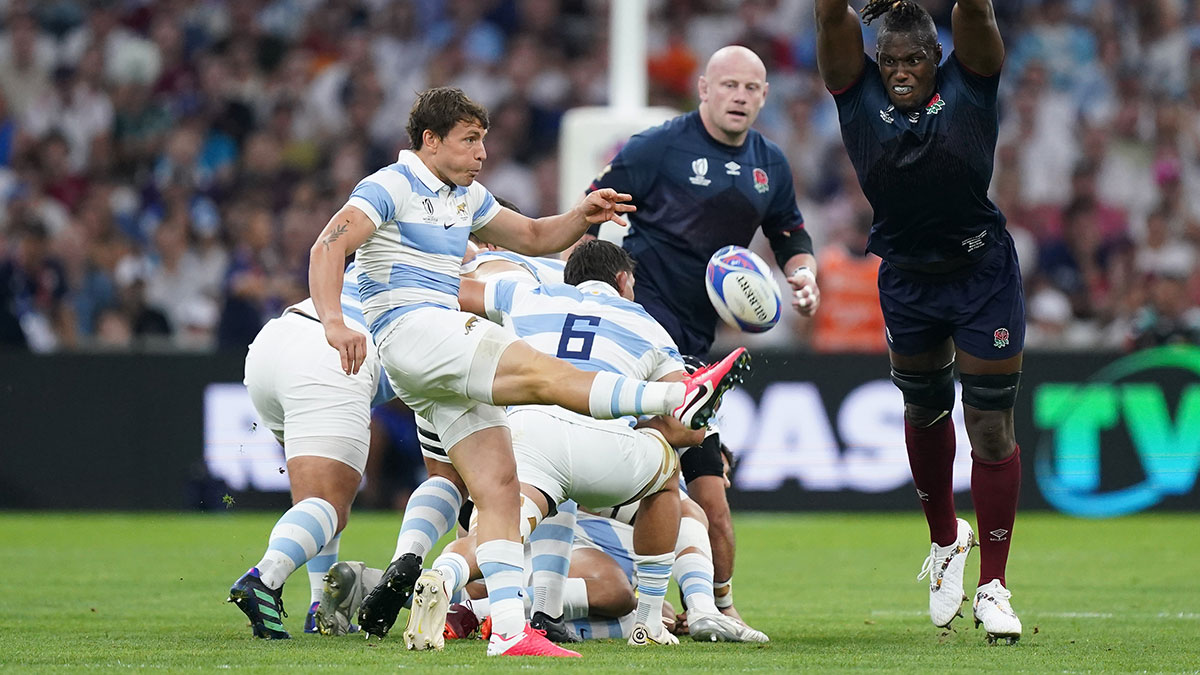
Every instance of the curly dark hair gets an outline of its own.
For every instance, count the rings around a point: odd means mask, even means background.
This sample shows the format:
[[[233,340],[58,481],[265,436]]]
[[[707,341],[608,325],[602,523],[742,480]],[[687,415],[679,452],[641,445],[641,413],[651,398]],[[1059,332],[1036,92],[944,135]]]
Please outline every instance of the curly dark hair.
[[[617,288],[616,276],[623,271],[633,273],[636,263],[624,249],[612,243],[597,239],[583,243],[574,250],[564,267],[564,282],[570,285],[576,285],[585,281],[598,280]]]
[[[468,98],[461,89],[449,87],[438,87],[421,92],[412,106],[406,129],[413,150],[420,150],[423,146],[423,131],[430,130],[439,138],[444,138],[458,122],[477,123],[486,130],[490,126],[487,110],[481,105]]]

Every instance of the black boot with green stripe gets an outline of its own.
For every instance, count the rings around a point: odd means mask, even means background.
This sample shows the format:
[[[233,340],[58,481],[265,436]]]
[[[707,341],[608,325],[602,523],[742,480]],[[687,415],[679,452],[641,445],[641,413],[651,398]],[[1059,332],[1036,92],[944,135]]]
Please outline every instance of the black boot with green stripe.
[[[287,616],[282,603],[282,586],[276,590],[270,589],[262,582],[257,568],[252,568],[236,581],[230,589],[228,601],[235,603],[242,612],[249,618],[254,636],[267,639],[291,639],[282,623],[282,618]]]

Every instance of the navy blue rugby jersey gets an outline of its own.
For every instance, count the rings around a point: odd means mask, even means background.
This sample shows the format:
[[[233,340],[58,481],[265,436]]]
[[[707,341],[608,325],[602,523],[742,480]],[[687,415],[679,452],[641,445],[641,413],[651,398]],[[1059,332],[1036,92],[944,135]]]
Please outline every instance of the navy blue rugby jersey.
[[[803,229],[805,223],[796,203],[790,167],[780,148],[753,129],[741,147],[728,146],[713,139],[704,128],[698,112],[690,112],[633,136],[593,183],[591,189],[607,187],[631,194],[638,211],[627,216],[631,226],[622,245],[637,262],[635,296],[651,296],[673,313],[675,321],[656,315],[685,353],[704,353],[713,338],[718,317],[707,296],[704,279],[708,260],[715,251],[727,245],[747,246],[760,226],[769,238]],[[681,335],[672,325],[680,323],[688,335]],[[656,308],[647,303],[647,309],[654,315]]]
[[[892,263],[920,268],[933,264],[977,261],[1006,239],[1004,216],[987,196],[993,170],[998,131],[997,89],[1000,74],[985,78],[968,70],[953,53],[938,69],[934,96],[924,109],[907,115],[893,109],[876,62],[867,56],[863,74],[850,88],[834,93],[844,142],[864,193],[875,211],[867,249]]]

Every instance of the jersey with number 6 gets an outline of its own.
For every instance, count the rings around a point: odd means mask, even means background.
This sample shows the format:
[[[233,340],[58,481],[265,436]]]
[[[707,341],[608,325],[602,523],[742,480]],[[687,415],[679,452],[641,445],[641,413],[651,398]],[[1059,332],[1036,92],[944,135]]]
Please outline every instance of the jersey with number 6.
[[[684,370],[683,361],[671,337],[641,306],[620,296],[610,284],[590,280],[575,286],[560,284],[541,285],[505,279],[488,281],[485,292],[485,302],[488,318],[507,327],[536,349],[564,360],[583,370],[612,372],[636,379],[655,381],[671,373]]]

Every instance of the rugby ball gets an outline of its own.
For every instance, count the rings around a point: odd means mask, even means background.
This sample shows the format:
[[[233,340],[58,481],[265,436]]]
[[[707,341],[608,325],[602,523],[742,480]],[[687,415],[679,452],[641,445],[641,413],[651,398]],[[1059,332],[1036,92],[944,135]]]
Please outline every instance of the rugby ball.
[[[711,302],[718,314],[726,323],[745,332],[760,333],[772,328],[781,319],[782,301],[780,289],[765,261],[751,250],[738,246],[727,246],[715,252],[708,263],[706,274],[706,288]]]

